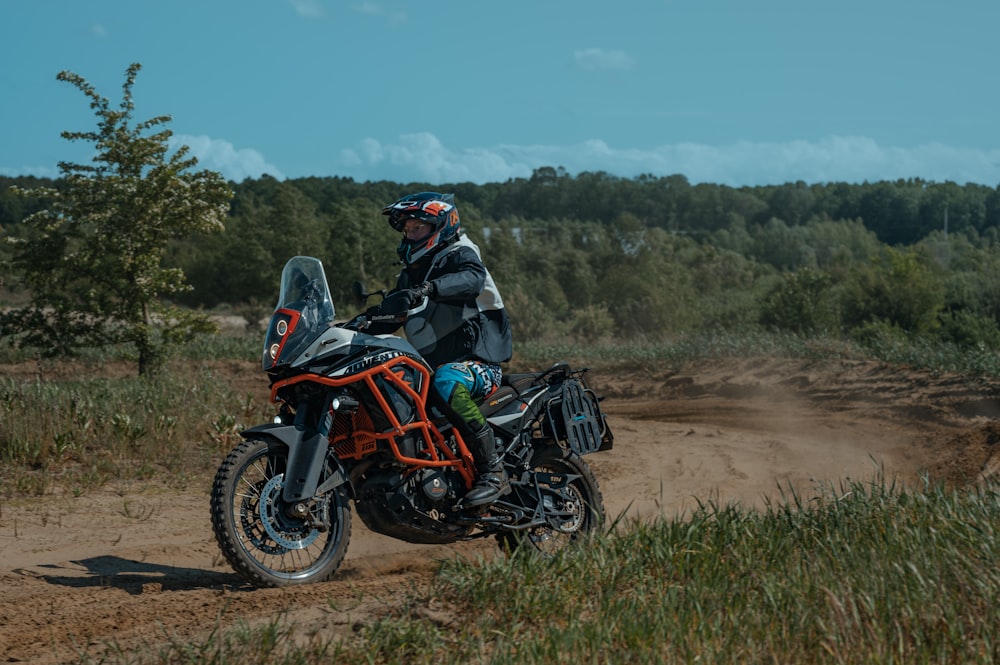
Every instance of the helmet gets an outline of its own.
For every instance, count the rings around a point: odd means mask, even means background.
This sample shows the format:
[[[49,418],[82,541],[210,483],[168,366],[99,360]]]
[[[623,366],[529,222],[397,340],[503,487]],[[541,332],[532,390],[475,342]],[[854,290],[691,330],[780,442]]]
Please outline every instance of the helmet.
[[[389,223],[395,231],[403,232],[407,219],[415,219],[431,225],[433,229],[429,235],[420,239],[409,239],[404,236],[400,244],[397,248],[397,252],[405,265],[410,266],[424,258],[432,255],[458,238],[461,229],[457,207],[454,204],[454,195],[429,192],[422,192],[409,195],[385,207],[381,214],[388,216]]]

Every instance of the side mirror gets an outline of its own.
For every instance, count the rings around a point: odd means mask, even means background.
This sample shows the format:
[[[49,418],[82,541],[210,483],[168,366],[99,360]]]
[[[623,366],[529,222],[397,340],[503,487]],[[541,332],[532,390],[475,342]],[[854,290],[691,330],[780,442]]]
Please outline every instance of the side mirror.
[[[369,296],[376,295],[380,295],[384,298],[387,292],[385,289],[381,289],[371,292],[367,292],[365,286],[361,281],[355,280],[352,284],[352,294],[356,304],[359,309],[364,307]]]
[[[361,281],[355,280],[352,284],[352,295],[358,308],[362,308],[365,306],[367,299],[370,294],[366,293],[364,285]]]

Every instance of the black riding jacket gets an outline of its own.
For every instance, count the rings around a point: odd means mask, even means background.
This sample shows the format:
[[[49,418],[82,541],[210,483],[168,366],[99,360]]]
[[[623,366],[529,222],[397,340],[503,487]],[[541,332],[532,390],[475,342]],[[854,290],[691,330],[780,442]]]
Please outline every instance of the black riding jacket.
[[[478,247],[464,235],[426,261],[405,268],[398,276],[396,286],[390,294],[429,282],[434,286],[425,306],[419,306],[411,312],[403,328],[407,338],[430,365],[435,368],[445,363],[473,360],[497,364],[510,360],[512,353],[512,338],[509,319],[498,290],[489,272],[481,261]],[[372,323],[367,331],[373,334],[393,333],[400,326],[392,323]]]

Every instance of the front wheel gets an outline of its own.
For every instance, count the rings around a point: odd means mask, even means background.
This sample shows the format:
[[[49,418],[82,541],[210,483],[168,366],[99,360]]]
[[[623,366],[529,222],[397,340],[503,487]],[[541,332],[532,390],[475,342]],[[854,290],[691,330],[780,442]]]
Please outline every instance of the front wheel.
[[[549,555],[599,530],[604,523],[605,515],[602,496],[596,478],[588,465],[579,455],[554,446],[548,446],[534,450],[531,463],[531,471],[538,481],[538,490],[534,486],[512,487],[513,491],[534,495],[540,490],[547,521],[546,525],[533,527],[523,531],[506,531],[496,535],[500,546],[507,551],[526,550]],[[567,476],[573,478],[565,485],[558,481]],[[525,495],[529,506],[532,499]]]
[[[211,516],[214,533],[223,555],[237,572],[257,587],[275,587],[323,581],[332,576],[344,560],[351,533],[351,515],[347,498],[341,488],[330,492],[309,508],[309,518],[291,516],[282,497],[284,471],[287,460],[287,448],[281,444],[250,440],[240,443],[230,452],[217,471],[211,493]],[[324,524],[324,529],[317,529],[315,524]]]

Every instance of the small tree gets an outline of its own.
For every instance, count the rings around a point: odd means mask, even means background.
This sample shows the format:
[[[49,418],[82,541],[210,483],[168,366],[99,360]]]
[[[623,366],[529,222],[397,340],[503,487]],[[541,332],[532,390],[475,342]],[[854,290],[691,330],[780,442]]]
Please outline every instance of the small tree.
[[[92,165],[59,162],[67,186],[59,191],[46,188],[19,190],[21,195],[45,197],[49,207],[24,219],[29,235],[16,241],[13,262],[15,271],[32,294],[32,304],[0,316],[0,331],[18,344],[39,348],[47,355],[67,355],[80,348],[130,343],[137,349],[139,374],[152,374],[162,363],[167,346],[190,338],[194,333],[212,329],[207,317],[168,305],[160,298],[190,289],[182,270],[162,267],[162,258],[170,240],[194,233],[222,230],[233,192],[220,174],[206,170],[191,172],[197,162],[185,145],[168,157],[169,116],[161,116],[131,125],[133,112],[132,86],[142,65],[133,64],[127,69],[121,105],[116,111],[84,78],[67,71],[59,72],[57,80],[69,82],[88,97],[98,119],[98,131],[61,133],[69,141],[93,141],[96,151]]]
[[[914,247],[904,250],[886,247],[882,255],[875,258],[870,266],[860,266],[854,270],[847,285],[844,303],[844,322],[850,328],[860,328],[871,322],[883,322],[909,334],[921,334],[931,332],[940,325],[939,316],[945,306],[945,291],[940,268],[927,253],[925,248]]]

